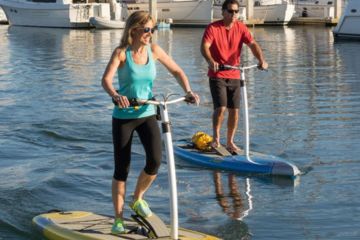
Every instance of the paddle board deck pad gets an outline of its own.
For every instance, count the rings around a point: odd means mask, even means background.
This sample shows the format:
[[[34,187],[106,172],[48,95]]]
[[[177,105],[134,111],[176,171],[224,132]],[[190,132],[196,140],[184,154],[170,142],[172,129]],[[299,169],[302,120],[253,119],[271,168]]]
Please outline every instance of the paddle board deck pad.
[[[125,224],[127,233],[118,235],[112,235],[110,231],[114,220],[114,218],[108,216],[95,214],[91,212],[79,211],[68,211],[66,212],[57,212],[45,213],[34,217],[32,221],[37,230],[39,230],[46,239],[53,240],[116,240],[159,239],[170,239],[170,230],[168,225],[166,229],[157,229],[157,236],[151,233],[149,237],[148,226],[137,223],[143,221],[148,222],[153,221],[150,227],[160,228],[155,225],[163,225],[162,221],[154,214],[151,218],[155,219],[144,219],[140,217],[140,220],[133,221],[129,219],[125,219]],[[192,239],[211,240],[215,240],[220,238],[181,228],[179,228],[179,239],[188,240]]]
[[[182,140],[174,142],[174,153],[177,158],[196,165],[208,168],[235,172],[240,173],[251,173],[286,176],[293,177],[300,174],[299,169],[293,164],[278,157],[270,155],[267,155],[255,152],[250,152],[250,160],[243,154],[224,156],[219,155],[216,151],[210,152],[205,152],[195,149],[192,143],[186,140]]]

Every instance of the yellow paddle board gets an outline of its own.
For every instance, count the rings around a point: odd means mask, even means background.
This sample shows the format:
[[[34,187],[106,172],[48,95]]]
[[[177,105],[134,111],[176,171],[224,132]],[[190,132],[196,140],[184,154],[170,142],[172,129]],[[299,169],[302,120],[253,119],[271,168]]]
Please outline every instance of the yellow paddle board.
[[[79,211],[68,211],[66,212],[59,212],[45,213],[34,217],[32,221],[34,225],[41,233],[44,237],[50,240],[109,240],[150,239],[150,237],[147,230],[136,222],[129,219],[125,219],[125,224],[127,233],[115,236],[111,234],[110,230],[114,220],[114,218],[108,216],[95,214],[91,212]],[[215,240],[219,238],[205,234],[181,228],[179,228],[179,239],[184,240],[196,239],[207,240]],[[157,239],[170,239],[170,236],[165,236],[162,232],[163,236]],[[169,232],[170,232],[169,226],[166,226]]]

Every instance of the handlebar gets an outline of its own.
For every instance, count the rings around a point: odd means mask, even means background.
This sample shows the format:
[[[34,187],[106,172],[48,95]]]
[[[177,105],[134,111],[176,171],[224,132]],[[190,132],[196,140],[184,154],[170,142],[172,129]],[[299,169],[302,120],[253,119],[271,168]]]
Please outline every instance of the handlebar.
[[[130,107],[135,107],[148,104],[157,105],[155,106],[161,105],[165,105],[176,103],[182,101],[186,101],[186,97],[184,96],[171,100],[169,100],[166,98],[165,97],[163,101],[156,100],[155,98],[149,99],[137,99],[135,98],[129,99],[130,105]],[[117,105],[116,101],[113,98],[112,100],[115,105]]]
[[[146,100],[140,99],[136,99],[137,103],[139,103],[139,105],[151,104],[154,105],[163,105],[167,104],[165,105],[176,103],[181,101],[185,101],[186,99],[185,95],[184,97],[180,97],[172,100],[168,100],[164,99],[163,101],[156,100],[154,99]]]
[[[239,70],[241,71],[257,67],[259,68],[259,65],[251,65],[243,67],[241,66],[235,66],[223,64],[222,64],[220,65],[219,66],[219,70]]]

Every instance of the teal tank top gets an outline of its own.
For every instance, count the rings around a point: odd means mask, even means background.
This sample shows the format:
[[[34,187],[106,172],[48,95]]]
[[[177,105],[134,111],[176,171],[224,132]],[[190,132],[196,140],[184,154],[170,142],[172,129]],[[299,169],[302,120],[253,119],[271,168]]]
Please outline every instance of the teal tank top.
[[[129,46],[126,50],[126,61],[123,67],[119,68],[117,72],[118,72],[119,93],[121,95],[127,96],[128,99],[151,99],[153,96],[152,87],[153,89],[153,82],[156,76],[156,70],[155,63],[153,59],[152,54],[151,47],[147,45],[148,59],[147,64],[136,64],[133,60]],[[113,114],[113,118],[124,119],[134,119],[141,118],[157,114],[154,105],[143,105],[138,108],[131,107],[127,108],[120,108],[117,106],[114,107]]]

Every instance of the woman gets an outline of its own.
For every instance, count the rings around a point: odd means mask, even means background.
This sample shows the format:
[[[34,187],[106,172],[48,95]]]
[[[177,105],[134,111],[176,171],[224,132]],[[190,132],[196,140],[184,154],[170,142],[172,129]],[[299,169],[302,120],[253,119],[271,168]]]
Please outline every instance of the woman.
[[[156,119],[156,113],[154,105],[145,105],[135,108],[131,106],[129,100],[134,98],[143,99],[151,99],[153,96],[152,90],[153,82],[156,76],[155,60],[157,60],[165,66],[168,70],[176,79],[186,94],[186,98],[192,103],[199,104],[199,97],[191,91],[190,85],[187,77],[184,72],[165,52],[162,48],[150,42],[154,31],[154,23],[149,13],[142,11],[137,11],[130,15],[126,22],[124,32],[119,46],[115,49],[103,75],[102,81],[102,85],[105,90],[113,99],[117,104],[113,112],[112,129],[114,149],[115,169],[112,182],[112,196],[115,213],[115,220],[111,230],[113,234],[120,234],[125,232],[123,220],[123,208],[125,200],[126,184],[126,180],[128,175],[131,156],[131,145],[133,132],[136,131],[144,147],[146,155],[146,164],[138,178],[133,200],[130,206],[136,213],[144,217],[149,217],[152,213],[147,203],[143,198],[145,192],[151,185],[157,175],[161,160],[161,137],[159,128]],[[112,81],[116,71],[118,75],[119,88],[118,92],[113,88]]]

